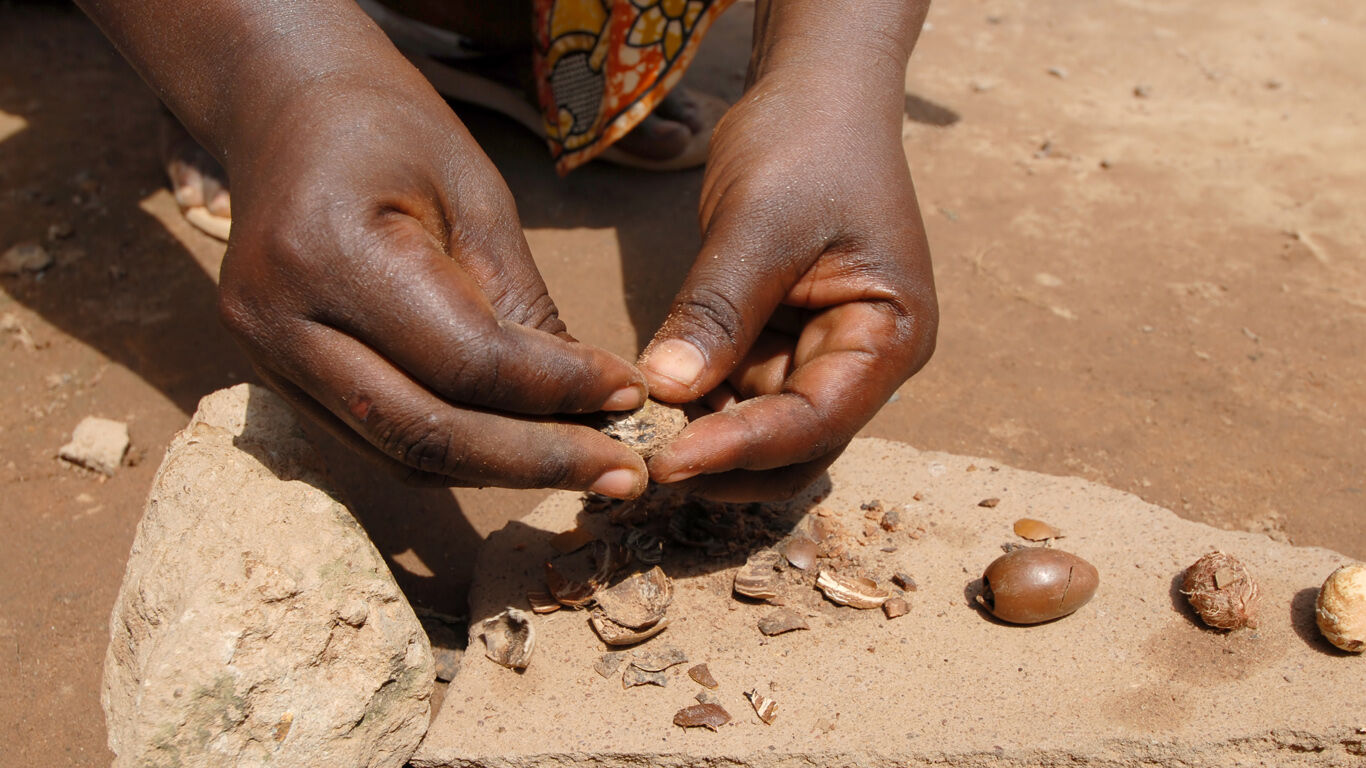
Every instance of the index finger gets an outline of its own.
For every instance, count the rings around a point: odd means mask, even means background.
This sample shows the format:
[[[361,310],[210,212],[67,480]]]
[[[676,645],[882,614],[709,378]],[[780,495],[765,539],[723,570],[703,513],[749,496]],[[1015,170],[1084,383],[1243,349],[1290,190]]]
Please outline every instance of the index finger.
[[[846,443],[879,410],[898,386],[928,361],[932,331],[906,319],[882,302],[856,302],[831,308],[814,318],[803,331],[796,352],[797,367],[787,378],[779,393],[754,397],[693,422],[667,449],[649,460],[651,475],[658,482],[675,482],[696,476],[738,470],[767,470],[812,461],[833,452]]]

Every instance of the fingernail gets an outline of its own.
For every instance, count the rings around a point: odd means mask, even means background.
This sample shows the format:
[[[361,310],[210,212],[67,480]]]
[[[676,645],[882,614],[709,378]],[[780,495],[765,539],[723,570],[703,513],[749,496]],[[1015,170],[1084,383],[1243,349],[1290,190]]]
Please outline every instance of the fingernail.
[[[646,358],[641,362],[641,366],[676,382],[685,387],[691,387],[701,373],[705,363],[705,359],[701,351],[691,343],[678,339],[668,339],[653,347]]]
[[[592,485],[589,490],[599,494],[615,498],[629,498],[634,496],[641,483],[641,479],[636,471],[622,468],[610,470],[602,474]]]
[[[603,403],[602,410],[615,411],[636,409],[643,405],[645,398],[645,389],[639,385],[630,385],[614,391]]]

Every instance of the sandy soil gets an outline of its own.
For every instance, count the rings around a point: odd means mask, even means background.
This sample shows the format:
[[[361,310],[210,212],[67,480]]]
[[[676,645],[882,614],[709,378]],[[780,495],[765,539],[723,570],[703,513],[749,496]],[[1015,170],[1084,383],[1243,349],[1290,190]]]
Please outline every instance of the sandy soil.
[[[1110,0],[1078,13],[1073,2],[970,1],[937,4],[907,76],[906,143],[935,255],[943,318],[938,355],[864,433],[1104,482],[1197,520],[1366,555],[1366,226],[1354,213],[1366,198],[1366,139],[1360,95],[1366,88],[1366,10],[1351,3]],[[181,222],[160,175],[152,142],[157,107],[148,91],[82,16],[61,3],[0,3],[0,250],[25,239],[44,239],[57,263],[43,274],[0,278],[0,314],[14,319],[0,339],[0,388],[9,404],[0,414],[0,522],[0,739],[14,764],[90,766],[107,760],[98,692],[108,613],[148,485],[162,451],[202,393],[250,377],[250,368],[213,316],[214,280],[224,247]],[[699,241],[693,214],[700,173],[657,176],[594,166],[559,181],[535,140],[493,114],[461,111],[509,179],[534,253],[575,334],[631,357],[656,326]],[[332,450],[354,503],[415,602],[455,611],[468,578],[468,553],[482,534],[531,509],[543,492],[415,491],[388,487]],[[86,414],[126,420],[135,446],[128,465],[107,480],[65,467],[54,455]],[[694,75],[700,85],[733,97],[740,86],[749,8],[743,4],[722,21]]]

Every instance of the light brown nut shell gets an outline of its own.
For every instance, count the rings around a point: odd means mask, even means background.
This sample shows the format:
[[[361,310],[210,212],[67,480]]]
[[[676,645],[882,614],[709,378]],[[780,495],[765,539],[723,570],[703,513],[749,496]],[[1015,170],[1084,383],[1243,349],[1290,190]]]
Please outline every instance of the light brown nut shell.
[[[797,630],[804,630],[809,629],[809,625],[804,618],[792,610],[784,608],[772,612],[759,619],[758,627],[764,636],[774,636]]]
[[[673,583],[660,567],[656,566],[647,572],[634,574],[610,588],[598,590],[594,596],[599,607],[606,617],[615,623],[631,629],[641,629],[652,626],[662,619],[673,598]]]
[[[1335,646],[1346,651],[1359,653],[1366,652],[1366,564],[1357,563],[1343,566],[1335,570],[1321,587],[1316,602],[1316,619],[1321,633]]]
[[[646,640],[662,632],[670,624],[667,616],[663,618],[657,623],[649,627],[638,629],[623,626],[612,621],[604,615],[600,609],[594,609],[589,618],[590,624],[603,642],[610,646],[619,646],[632,645]]]
[[[504,611],[477,624],[473,634],[484,643],[486,658],[511,669],[526,669],[536,645],[536,633],[530,614],[509,606]]]
[[[709,689],[716,689],[719,684],[710,671],[707,663],[700,663],[688,669],[688,673],[689,677],[699,684]]]
[[[1186,570],[1181,591],[1204,623],[1215,628],[1229,630],[1257,627],[1261,591],[1244,563],[1233,556],[1223,552],[1215,551],[1202,556]]]
[[[1028,518],[1021,518],[1014,522],[1013,529],[1016,535],[1031,541],[1043,541],[1062,537],[1061,532],[1044,522],[1036,519]]]
[[[809,570],[815,562],[818,554],[818,545],[812,539],[802,536],[791,539],[785,546],[784,553],[789,563],[794,567],[801,570]]]
[[[673,720],[674,724],[684,728],[693,727],[705,727],[714,731],[731,720],[729,713],[717,703],[702,703],[679,710],[674,716]]]
[[[627,413],[615,413],[604,417],[600,431],[608,436],[621,442],[645,459],[649,458],[662,450],[681,433],[689,422],[682,408],[648,399],[641,408]]]
[[[739,569],[734,577],[733,588],[735,592],[746,597],[762,600],[770,600],[777,597],[778,573],[775,569],[783,556],[775,550],[763,549],[751,555],[744,566]]]

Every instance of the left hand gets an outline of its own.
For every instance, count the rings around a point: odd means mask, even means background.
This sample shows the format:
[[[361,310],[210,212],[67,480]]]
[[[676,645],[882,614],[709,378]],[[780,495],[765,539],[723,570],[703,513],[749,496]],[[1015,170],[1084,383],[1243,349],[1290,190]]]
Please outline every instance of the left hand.
[[[791,496],[823,472],[904,381],[926,364],[934,349],[938,315],[927,242],[901,141],[900,120],[882,108],[868,107],[827,73],[787,71],[758,81],[716,127],[705,174],[699,214],[704,236],[701,250],[663,325],[645,351],[640,364],[653,396],[668,403],[703,400],[716,411],[694,421],[672,445],[649,462],[652,479],[666,484],[694,478],[695,492],[720,500],[757,500]]]

